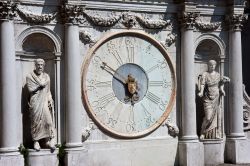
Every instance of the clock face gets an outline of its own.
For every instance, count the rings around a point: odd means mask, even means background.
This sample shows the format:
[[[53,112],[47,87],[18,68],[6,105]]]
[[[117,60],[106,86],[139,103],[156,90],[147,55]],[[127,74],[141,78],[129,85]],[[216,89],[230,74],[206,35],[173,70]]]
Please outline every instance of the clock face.
[[[91,48],[82,67],[82,97],[84,106],[90,116],[101,129],[115,136],[123,138],[134,138],[141,137],[150,133],[160,126],[168,116],[174,104],[175,96],[175,74],[173,65],[167,53],[161,45],[156,40],[144,33],[133,31],[122,31],[124,32],[114,33],[102,39]]]

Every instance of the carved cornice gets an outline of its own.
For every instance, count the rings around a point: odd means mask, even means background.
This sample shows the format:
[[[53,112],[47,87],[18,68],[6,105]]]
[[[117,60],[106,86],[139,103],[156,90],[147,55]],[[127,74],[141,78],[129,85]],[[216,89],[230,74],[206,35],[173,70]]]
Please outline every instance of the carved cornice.
[[[9,1],[1,1],[0,4],[0,19],[7,19],[11,20],[16,16],[16,12],[17,4]]]
[[[61,6],[60,9],[61,18],[64,23],[69,23],[78,24],[80,20],[80,16],[82,15],[84,10],[85,10],[84,6],[80,6],[68,4],[65,4]]]
[[[195,25],[196,20],[199,15],[199,13],[195,12],[183,12],[181,16],[180,17],[180,22],[183,27],[189,29],[193,29]]]
[[[226,19],[230,26],[232,30],[237,31],[241,31],[243,24],[248,18],[248,15],[244,14],[234,14],[230,16],[225,17],[227,18]]]
[[[207,23],[201,22],[196,21],[195,24],[195,26],[199,29],[203,31],[213,31],[219,28],[221,24],[220,22],[211,23]]]
[[[155,20],[146,19],[141,17],[142,16],[138,16],[136,17],[139,23],[144,27],[151,29],[161,29],[170,25],[171,25],[171,21],[169,20],[166,21],[161,19]]]
[[[25,19],[28,23],[41,24],[45,24],[50,22],[55,18],[57,14],[56,12],[52,14],[42,14],[40,15],[29,12],[23,11],[22,9],[18,8],[17,9],[18,13],[20,16],[21,17]]]
[[[91,47],[94,43],[96,43],[96,40],[94,39],[92,39],[92,37],[90,33],[86,31],[80,31],[79,34],[79,39],[85,44],[90,44]]]
[[[109,27],[113,26],[121,19],[121,15],[115,15],[113,12],[111,17],[102,17],[102,16],[98,14],[94,15],[87,14],[86,12],[82,13],[91,21],[91,23],[97,26]]]

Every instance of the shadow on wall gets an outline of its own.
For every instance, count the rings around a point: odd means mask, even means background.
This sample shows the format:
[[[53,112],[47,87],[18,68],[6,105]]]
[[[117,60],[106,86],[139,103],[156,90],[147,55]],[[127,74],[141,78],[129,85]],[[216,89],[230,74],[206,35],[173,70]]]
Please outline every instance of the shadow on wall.
[[[22,122],[23,120],[23,143],[25,147],[32,148],[32,144],[31,127],[31,123],[30,119],[28,102],[29,100],[29,94],[28,90],[27,85],[26,83],[25,85],[22,89],[22,95],[21,100],[22,100],[21,104],[23,117]]]
[[[203,102],[201,97],[198,97],[198,95],[196,95],[196,115],[197,131],[197,135],[199,136],[201,135],[200,131],[201,133],[201,128],[203,120],[203,118],[205,115],[204,116]],[[196,83],[196,87],[195,94],[198,94],[199,90],[198,91],[198,86]]]
[[[250,56],[250,49],[249,45],[250,39],[250,19],[248,19],[242,31],[242,58],[243,80],[244,85],[245,83],[245,88],[247,93],[250,94],[250,76],[249,72]]]

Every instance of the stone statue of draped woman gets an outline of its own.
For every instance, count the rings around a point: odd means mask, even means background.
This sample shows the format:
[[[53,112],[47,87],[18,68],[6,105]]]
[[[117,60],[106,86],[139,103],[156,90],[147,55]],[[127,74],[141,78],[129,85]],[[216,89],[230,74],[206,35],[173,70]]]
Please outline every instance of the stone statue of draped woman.
[[[45,62],[43,59],[38,59],[36,60],[35,61],[35,70],[33,71],[26,77],[27,85],[30,95],[29,107],[31,122],[31,132],[32,138],[34,142],[34,149],[38,151],[40,150],[40,146],[39,142],[41,139],[45,139],[46,145],[48,147],[52,149],[56,148],[55,147],[54,143],[55,133],[55,129],[54,124],[55,120],[54,115],[54,105],[52,97],[50,90],[50,79],[49,75],[44,72],[44,68]]]
[[[216,61],[212,60],[211,59],[208,63],[208,71],[203,73],[202,74],[199,79],[199,85],[200,87],[198,95],[200,97],[202,97],[204,112],[204,117],[202,123],[201,131],[201,135],[200,138],[203,139],[214,139],[221,138],[222,133],[220,124],[221,122],[221,117],[218,116],[221,110],[221,102],[222,96],[225,96],[224,85],[225,82],[229,82],[229,78],[224,76],[225,77],[221,77],[219,73],[215,71],[216,63]]]

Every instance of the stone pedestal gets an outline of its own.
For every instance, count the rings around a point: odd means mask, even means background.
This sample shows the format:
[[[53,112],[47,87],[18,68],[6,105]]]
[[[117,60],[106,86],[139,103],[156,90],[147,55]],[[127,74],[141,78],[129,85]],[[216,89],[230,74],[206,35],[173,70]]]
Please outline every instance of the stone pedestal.
[[[202,141],[204,146],[204,164],[208,166],[217,165],[223,163],[224,163],[224,150],[225,144],[223,140],[224,139],[217,140],[219,139],[207,139],[209,140],[204,140]]]
[[[50,149],[42,149],[38,152],[34,150],[29,150],[29,153],[27,158],[27,162],[29,166],[58,166],[59,162],[59,161],[57,157],[58,151],[57,149],[53,152],[52,153]]]
[[[67,148],[65,149],[66,153],[65,158],[65,166],[74,166],[81,165],[82,162],[82,165],[85,161],[85,157],[88,155],[86,155],[87,151],[86,149],[82,147],[77,147],[79,148]]]
[[[250,155],[249,157],[250,151],[250,140],[244,139],[228,139],[226,140],[226,144],[225,157],[225,161],[230,163],[234,163],[241,164],[250,163]]]
[[[0,166],[24,166],[24,159],[22,155],[21,156],[19,152],[14,152],[12,153],[0,153]]]
[[[199,142],[184,141],[180,141],[179,144],[178,148],[179,154],[179,165],[182,166],[204,166],[204,151],[203,144]]]

